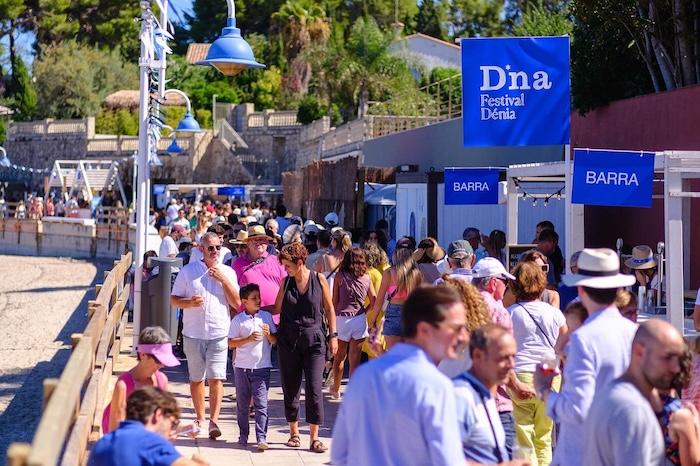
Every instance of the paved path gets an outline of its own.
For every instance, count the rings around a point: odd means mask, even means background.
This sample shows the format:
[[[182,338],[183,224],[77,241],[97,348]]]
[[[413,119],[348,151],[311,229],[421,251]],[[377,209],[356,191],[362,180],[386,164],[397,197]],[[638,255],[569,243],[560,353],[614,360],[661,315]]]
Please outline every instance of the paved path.
[[[273,370],[268,408],[269,414],[268,442],[271,448],[265,452],[258,452],[253,448],[255,443],[254,422],[251,418],[249,444],[247,450],[237,445],[238,431],[235,409],[233,375],[229,364],[228,380],[225,384],[225,392],[219,424],[223,435],[216,441],[209,440],[203,432],[196,441],[189,439],[178,439],[176,446],[183,455],[189,456],[198,452],[214,466],[245,466],[249,465],[288,466],[317,466],[329,464],[330,452],[323,454],[311,453],[309,449],[308,424],[304,423],[305,415],[303,392],[301,401],[300,424],[302,447],[298,449],[287,448],[284,444],[290,435],[284,416],[282,392],[280,387],[278,370]],[[169,389],[176,397],[183,413],[182,423],[191,423],[195,417],[189,394],[189,386],[186,375],[186,360],[179,368],[164,370],[170,379]],[[331,440],[331,431],[339,405],[339,401],[331,400],[325,388],[325,422],[320,431],[321,440],[330,448]],[[135,364],[135,359],[126,356],[130,350],[130,341],[126,338],[123,350],[117,367],[117,371],[127,370]]]
[[[0,255],[0,351],[0,458],[4,461],[6,449],[12,441],[31,442],[40,416],[43,393],[42,382],[44,378],[59,376],[70,354],[70,335],[83,329],[86,323],[87,300],[93,298],[94,285],[102,280],[103,273],[111,264],[59,258],[8,256]]]

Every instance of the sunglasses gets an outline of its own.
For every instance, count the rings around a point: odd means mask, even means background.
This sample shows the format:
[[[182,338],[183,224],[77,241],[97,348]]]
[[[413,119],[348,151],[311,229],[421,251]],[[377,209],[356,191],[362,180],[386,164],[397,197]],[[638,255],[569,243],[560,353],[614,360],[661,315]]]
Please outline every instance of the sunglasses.
[[[221,244],[216,246],[208,246],[207,249],[209,252],[220,251],[222,248]]]
[[[548,273],[549,271],[549,264],[543,264],[545,265],[541,265],[541,268],[543,272]]]

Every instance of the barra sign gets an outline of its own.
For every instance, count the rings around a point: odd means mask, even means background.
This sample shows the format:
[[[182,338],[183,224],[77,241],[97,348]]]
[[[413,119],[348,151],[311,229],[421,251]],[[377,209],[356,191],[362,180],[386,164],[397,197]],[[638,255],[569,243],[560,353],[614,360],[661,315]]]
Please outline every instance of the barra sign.
[[[613,151],[603,150],[575,149],[574,156],[573,189],[572,202],[579,204],[613,206],[644,207],[652,207],[652,192],[655,154],[651,152]]]
[[[444,175],[444,205],[451,205],[480,204],[498,204],[498,186],[500,173],[498,169],[464,168],[445,168]]]
[[[462,39],[463,134],[465,146],[516,146],[569,144],[570,122],[569,53],[569,36],[558,37],[476,38]]]
[[[225,186],[217,188],[217,195],[229,196],[238,197],[245,197],[245,186]]]

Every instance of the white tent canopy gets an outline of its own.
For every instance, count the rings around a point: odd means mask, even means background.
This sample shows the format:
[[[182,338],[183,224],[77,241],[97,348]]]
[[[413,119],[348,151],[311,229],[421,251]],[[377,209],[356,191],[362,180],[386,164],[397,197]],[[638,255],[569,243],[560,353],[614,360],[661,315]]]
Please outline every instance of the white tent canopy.
[[[655,153],[654,173],[663,174],[664,188],[664,214],[666,263],[664,279],[664,288],[666,292],[667,318],[679,331],[684,332],[684,286],[688,283],[689,271],[689,263],[684,260],[685,245],[689,243],[690,235],[690,209],[689,198],[700,198],[700,192],[689,192],[689,179],[700,179],[700,151],[667,151]],[[518,238],[518,199],[520,182],[564,182],[564,189],[561,194],[565,201],[565,253],[567,257],[584,247],[584,205],[571,203],[571,199],[573,167],[567,153],[566,162],[540,163],[509,166],[507,170],[508,213],[507,218],[507,238]]]

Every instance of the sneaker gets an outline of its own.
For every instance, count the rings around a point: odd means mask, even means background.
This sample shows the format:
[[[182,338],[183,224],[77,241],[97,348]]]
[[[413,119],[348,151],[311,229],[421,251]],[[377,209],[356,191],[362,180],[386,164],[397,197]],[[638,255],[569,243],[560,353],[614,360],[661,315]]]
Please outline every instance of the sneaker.
[[[247,438],[244,438],[242,437],[238,439],[238,444],[243,447],[247,447],[248,442]]]
[[[222,434],[217,424],[214,422],[210,420],[209,423],[209,438],[213,440],[214,440],[221,436]]]
[[[262,441],[257,443],[257,450],[260,451],[264,451],[268,449],[269,447],[269,446],[266,441]]]

